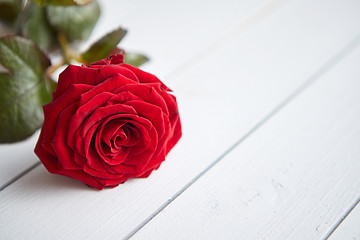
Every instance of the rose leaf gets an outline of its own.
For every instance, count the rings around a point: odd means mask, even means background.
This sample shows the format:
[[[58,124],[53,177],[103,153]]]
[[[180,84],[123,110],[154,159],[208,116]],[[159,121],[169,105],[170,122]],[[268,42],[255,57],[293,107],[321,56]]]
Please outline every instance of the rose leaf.
[[[43,49],[49,50],[53,46],[57,43],[55,36],[55,31],[51,27],[47,19],[46,15],[46,11],[45,7],[40,6],[36,4],[30,2],[28,6],[25,8],[23,17],[22,26],[22,34],[33,41],[39,46]]]
[[[67,40],[71,41],[78,40],[83,40],[87,39],[90,35],[100,15],[100,8],[98,3],[94,0],[92,3],[82,6],[47,6],[47,16],[51,26],[55,28],[59,32],[60,32],[66,36]]]
[[[51,101],[51,90],[55,85],[46,78],[46,70],[50,65],[50,61],[32,41],[18,36],[8,36],[0,38],[0,62],[1,66],[0,75],[0,143],[8,143],[22,140],[33,134],[43,123],[43,116],[42,105]]]
[[[33,1],[40,5],[58,5],[62,6],[75,5],[84,5],[88,4],[93,1],[91,0],[31,0]]]
[[[99,60],[108,57],[109,53],[116,47],[123,38],[126,35],[127,31],[121,28],[119,28],[109,33],[100,39],[91,46],[88,50],[81,54],[81,58],[84,63],[88,64]]]
[[[13,23],[16,19],[21,10],[22,4],[22,0],[0,0],[0,20],[3,20],[10,23]]]
[[[138,67],[145,63],[149,61],[149,58],[142,54],[129,52],[126,52],[124,60],[124,62],[133,66]]]

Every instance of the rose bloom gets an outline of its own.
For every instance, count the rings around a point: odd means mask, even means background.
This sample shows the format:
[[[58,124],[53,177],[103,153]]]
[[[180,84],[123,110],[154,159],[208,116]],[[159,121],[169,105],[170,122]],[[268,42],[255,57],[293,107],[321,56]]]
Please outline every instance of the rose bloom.
[[[53,101],[43,107],[44,111],[44,123],[35,150],[36,154],[49,172],[66,176],[77,179],[95,188],[114,187],[130,178],[143,178],[149,176],[154,169],[158,169],[165,157],[181,137],[181,126],[175,97],[169,93],[170,89],[155,76],[130,65],[123,63],[123,55],[117,54],[87,66],[78,66],[70,65],[60,75],[56,91],[53,95]]]

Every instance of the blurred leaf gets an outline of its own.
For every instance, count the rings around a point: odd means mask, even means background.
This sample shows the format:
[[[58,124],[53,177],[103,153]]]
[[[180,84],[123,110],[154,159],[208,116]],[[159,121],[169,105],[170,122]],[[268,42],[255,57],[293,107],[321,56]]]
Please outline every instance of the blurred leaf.
[[[138,67],[140,66],[150,60],[149,59],[149,58],[144,55],[136,53],[126,52],[124,60],[124,62],[133,66]]]
[[[27,39],[15,36],[9,36],[0,38],[0,61],[3,71],[0,72],[0,143],[8,143],[22,140],[31,135],[43,124],[43,116],[42,105],[48,103],[51,99],[51,92],[48,90],[53,84],[47,82],[45,75],[46,70],[50,64],[49,60],[39,49],[34,43]]]
[[[57,43],[55,36],[55,31],[51,27],[47,19],[45,7],[40,6],[36,4],[30,2],[24,11],[23,20],[22,31],[22,35],[32,40],[42,48],[48,50]]]
[[[22,4],[22,0],[0,0],[0,20],[3,20],[11,23],[15,21],[18,14],[21,10]]]
[[[74,5],[84,5],[88,4],[92,2],[92,0],[31,0],[33,1],[40,5],[59,5],[63,6]]]
[[[121,54],[125,56],[125,51],[124,50],[117,47],[116,47],[112,49],[108,55],[109,56],[116,54]]]
[[[57,82],[55,80],[48,78],[49,79],[45,79],[45,83],[47,91],[47,92],[51,93],[52,96],[52,93],[56,91],[57,86]]]
[[[55,29],[65,35],[68,41],[81,40],[87,39],[90,35],[100,15],[100,9],[98,3],[94,0],[90,4],[83,6],[47,6],[47,16],[50,23]]]
[[[123,38],[126,35],[127,31],[121,28],[118,28],[118,29],[111,32],[106,35],[93,44],[88,50],[81,55],[81,57],[84,63],[88,64],[99,60],[107,57],[109,54],[118,44]]]

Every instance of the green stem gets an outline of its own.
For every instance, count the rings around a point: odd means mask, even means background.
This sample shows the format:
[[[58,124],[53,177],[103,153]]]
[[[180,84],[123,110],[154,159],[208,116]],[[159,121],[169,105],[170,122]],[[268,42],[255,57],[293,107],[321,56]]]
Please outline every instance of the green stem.
[[[70,64],[70,62],[74,55],[72,50],[69,46],[67,39],[65,35],[61,33],[58,33],[57,37],[58,39],[58,41],[61,47],[63,56],[66,64]]]
[[[51,66],[47,68],[46,73],[47,78],[49,78],[50,79],[52,74],[60,67],[64,65],[65,65],[66,61],[65,63],[65,60],[62,60],[61,62],[55,65],[51,65]]]

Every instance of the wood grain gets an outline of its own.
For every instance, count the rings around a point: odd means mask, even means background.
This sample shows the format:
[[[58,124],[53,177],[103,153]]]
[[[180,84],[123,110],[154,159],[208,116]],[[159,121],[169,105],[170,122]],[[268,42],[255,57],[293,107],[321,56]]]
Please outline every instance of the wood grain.
[[[226,33],[260,9],[271,0],[241,1],[229,1],[225,4],[214,2],[204,5],[202,1],[194,1],[190,0],[178,2],[170,2],[161,0],[151,1],[108,0],[101,2],[102,14],[91,38],[84,44],[84,48],[102,36],[120,26],[124,27],[130,30],[120,47],[124,47],[128,50],[139,51],[147,54],[152,59],[144,68],[160,77],[167,75],[186,62],[189,58],[197,56],[204,48],[210,46],[224,37]],[[38,135],[35,135],[31,138],[18,144],[0,146],[0,189],[4,187],[15,178],[39,162],[33,151]],[[273,2],[275,7],[284,1],[273,1]],[[200,18],[197,12],[203,12]],[[217,14],[217,18],[212,17]]]
[[[166,77],[181,66],[186,65],[188,61],[197,61],[199,57],[209,50],[211,52],[222,44],[223,39],[227,37],[229,33],[233,32],[236,27],[253,18],[258,13],[268,12],[271,14],[278,8],[286,4],[289,0],[237,0],[215,1],[192,0],[176,1],[159,0],[145,1],[135,1],[134,5],[129,10],[123,9],[122,4],[117,0],[107,0],[103,7],[103,15],[99,22],[99,26],[95,30],[95,35],[102,35],[116,27],[119,23],[130,31],[120,45],[128,50],[144,52],[150,57],[151,61],[149,65],[144,66],[144,69],[157,74],[160,79]],[[113,23],[115,18],[117,23]]]
[[[183,126],[183,138],[170,154],[160,169],[152,174],[149,178],[132,180],[114,189],[108,189],[100,192],[95,191],[72,179],[48,174],[43,167],[38,167],[5,189],[0,192],[0,223],[0,231],[5,238],[24,239],[28,238],[89,239],[128,237],[149,220],[192,182],[205,170],[220,158],[232,146],[255,128],[271,113],[321,69],[326,68],[360,32],[360,3],[349,0],[344,2],[339,0],[295,1],[262,12],[246,24],[241,23],[229,30],[224,39],[209,52],[200,55],[168,76],[164,81],[174,90],[178,99]],[[192,205],[202,198],[196,193],[192,198]],[[219,178],[209,180],[207,185],[212,186]],[[270,191],[268,202],[272,204],[274,195]],[[161,41],[165,32],[160,33],[155,40]],[[250,199],[256,192],[251,191],[247,193]],[[182,44],[178,42],[167,45],[173,47]],[[262,146],[266,136],[257,143]],[[294,221],[301,215],[288,218]],[[300,133],[305,129],[293,128]],[[187,48],[181,48],[173,51],[183,51]],[[253,227],[262,228],[261,224]],[[205,45],[210,43],[203,39]]]
[[[358,204],[352,210],[349,214],[341,223],[331,235],[328,240],[341,240],[345,239],[356,240],[360,239],[360,205]]]
[[[231,152],[146,225],[134,237],[134,239],[288,239],[323,239],[337,222],[360,195],[360,180],[358,176],[360,169],[360,124],[360,95],[358,91],[360,87],[359,76],[360,46],[354,52],[322,77],[300,96],[285,106],[284,110],[274,116],[252,135]],[[355,209],[352,216],[343,225],[344,230],[337,239],[353,239],[359,232],[359,209]],[[333,236],[336,240],[337,230]]]
[[[33,165],[38,163],[39,161],[33,151],[36,142],[38,137],[38,132],[31,137],[25,141],[14,144],[1,144],[0,147],[0,190],[6,186],[9,183],[18,177],[27,169],[31,168]]]

